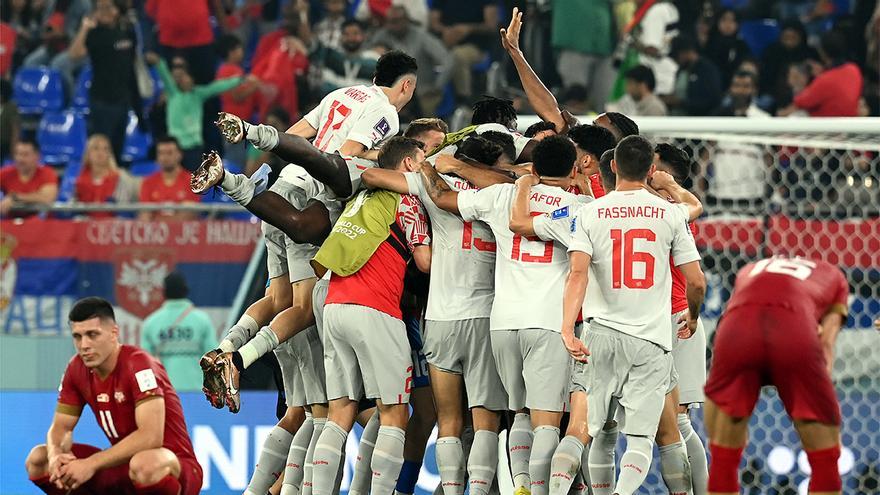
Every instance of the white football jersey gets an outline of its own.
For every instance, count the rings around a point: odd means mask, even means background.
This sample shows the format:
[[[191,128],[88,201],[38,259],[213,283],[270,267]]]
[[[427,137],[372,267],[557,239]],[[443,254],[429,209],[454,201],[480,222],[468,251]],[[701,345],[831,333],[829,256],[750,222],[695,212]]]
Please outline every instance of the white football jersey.
[[[451,321],[490,317],[494,297],[495,239],[489,228],[482,222],[467,221],[438,207],[430,198],[419,173],[405,173],[410,193],[420,198],[428,213],[432,228],[432,251],[429,292],[425,319],[435,321]],[[473,185],[461,178],[445,175],[440,175],[452,189],[458,191],[476,189]]]
[[[493,330],[538,328],[560,332],[562,323],[562,297],[565,279],[569,266],[565,248],[552,241],[542,241],[534,237],[526,237],[513,233],[509,228],[509,218],[516,187],[512,184],[499,184],[477,191],[461,191],[458,195],[458,207],[463,219],[467,221],[479,220],[487,223],[496,238],[495,297],[489,327]],[[530,210],[533,215],[547,213],[578,202],[577,196],[556,187],[539,184],[533,187],[530,198]]]
[[[578,195],[578,202],[542,215],[536,216],[533,220],[533,229],[537,237],[546,241],[555,241],[568,249],[574,227],[576,216],[582,207],[594,199],[590,196]]]
[[[700,256],[689,228],[687,215],[681,207],[641,189],[632,191],[614,191],[582,208],[576,217],[569,249],[586,253],[592,258],[589,270],[589,281],[583,309],[584,320],[592,318],[602,324],[632,336],[653,342],[667,350],[672,349],[671,306],[670,296],[672,281],[670,266],[670,255],[675,266],[699,260]]]

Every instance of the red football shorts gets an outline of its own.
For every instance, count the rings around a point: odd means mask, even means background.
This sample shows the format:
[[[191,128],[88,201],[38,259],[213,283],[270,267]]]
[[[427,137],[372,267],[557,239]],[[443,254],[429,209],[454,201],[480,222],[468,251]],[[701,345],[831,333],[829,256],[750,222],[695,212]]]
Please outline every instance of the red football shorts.
[[[818,325],[809,317],[781,307],[748,306],[737,308],[723,316],[716,331],[712,364],[705,387],[705,393],[724,413],[734,417],[747,417],[751,415],[763,385],[772,385],[776,387],[787,412],[793,419],[817,421],[826,424],[839,425],[841,421],[840,410],[834,387],[829,376],[817,332]]]
[[[98,471],[94,475],[77,493],[89,493],[97,495],[114,494],[135,494],[135,488],[129,476],[129,468],[128,463]],[[202,470],[196,459],[178,458],[181,468],[181,472],[178,478],[181,488],[181,495],[198,495],[202,486]],[[90,445],[73,443],[71,451],[78,458],[84,458],[102,450]]]

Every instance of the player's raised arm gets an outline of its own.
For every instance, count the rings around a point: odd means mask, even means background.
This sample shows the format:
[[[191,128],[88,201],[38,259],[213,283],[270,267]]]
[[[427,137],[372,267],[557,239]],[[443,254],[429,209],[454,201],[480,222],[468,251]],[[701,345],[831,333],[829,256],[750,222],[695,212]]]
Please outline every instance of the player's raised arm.
[[[383,189],[395,192],[401,194],[408,194],[410,193],[406,178],[402,172],[395,170],[379,168],[378,167],[365,170],[361,177],[363,184],[370,189]]]
[[[287,134],[302,137],[306,139],[310,139],[316,136],[317,132],[317,128],[308,121],[306,117],[303,117],[284,132]]]
[[[562,114],[557,101],[555,97],[539,78],[525,58],[519,46],[519,36],[522,24],[522,13],[514,7],[511,20],[507,28],[500,28],[501,42],[514,64],[524,90],[530,103],[538,116],[545,121],[552,122],[560,132],[564,132],[568,127],[568,123]]]
[[[535,235],[533,218],[530,213],[529,208],[529,198],[532,186],[539,184],[539,177],[534,175],[523,175],[523,176],[516,180],[516,190],[511,209],[509,227],[512,232],[523,235]]]
[[[458,204],[458,192],[451,189],[433,167],[427,166],[423,166],[420,170],[427,192],[432,201],[440,208],[455,214],[460,215]]]
[[[466,180],[478,188],[482,188],[501,183],[512,183],[513,179],[505,173],[482,164],[475,162],[473,163],[459,159],[452,155],[448,154],[442,154],[436,156],[435,168],[439,173],[454,174]]]

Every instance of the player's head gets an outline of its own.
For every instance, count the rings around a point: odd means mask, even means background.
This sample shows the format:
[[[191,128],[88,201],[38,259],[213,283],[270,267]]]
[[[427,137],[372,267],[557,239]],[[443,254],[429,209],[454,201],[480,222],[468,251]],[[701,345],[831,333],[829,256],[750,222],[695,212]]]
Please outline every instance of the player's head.
[[[430,151],[436,149],[443,141],[448,131],[448,126],[445,121],[439,118],[422,118],[411,121],[403,136],[415,139],[422,142],[425,146],[425,150]]]
[[[184,276],[178,272],[173,272],[166,276],[163,282],[165,299],[184,299],[188,296],[189,290],[187,282]]]
[[[616,188],[616,175],[612,168],[611,163],[614,157],[614,149],[609,149],[603,153],[599,161],[599,172],[603,189],[606,193],[612,191]]]
[[[654,91],[656,83],[654,74],[651,68],[644,65],[638,65],[626,71],[624,75],[625,83],[625,89],[628,95],[636,101],[640,101],[644,97],[650,94]]]
[[[218,40],[217,45],[220,56],[227,62],[235,64],[240,64],[243,60],[245,54],[243,44],[240,38],[234,34],[228,33],[230,34],[225,34]]]
[[[533,165],[534,172],[541,177],[560,178],[564,178],[572,176],[577,155],[573,142],[567,136],[551,136],[540,141],[535,147],[532,153]]]
[[[378,59],[373,79],[373,83],[378,86],[390,89],[389,101],[400,111],[411,99],[415,91],[417,79],[418,64],[414,58],[399,50],[394,50],[384,54]]]
[[[539,141],[547,137],[558,134],[554,122],[544,121],[539,121],[529,126],[524,132],[524,136],[534,140]]]
[[[497,165],[503,154],[503,150],[500,145],[487,139],[482,136],[472,135],[458,144],[454,157],[460,159],[470,159],[486,165],[492,166]]]
[[[403,171],[411,171],[416,164],[424,161],[425,157],[424,144],[416,139],[400,136],[390,138],[384,143],[381,148],[378,155],[378,164],[380,168]]]
[[[589,124],[573,126],[569,131],[568,136],[575,144],[577,155],[576,164],[580,172],[586,175],[592,175],[598,172],[598,162],[600,157],[606,150],[614,148],[616,141],[612,132],[605,128],[597,125]]]
[[[632,135],[639,135],[639,130],[638,125],[624,114],[617,112],[606,112],[598,115],[593,121],[593,124],[607,129],[612,132],[615,138],[618,142],[625,137]]]
[[[657,170],[663,171],[669,173],[679,185],[683,185],[690,173],[691,167],[691,160],[688,154],[682,149],[668,143],[658,143],[655,148],[655,152],[658,158],[655,162]]]
[[[182,152],[179,143],[176,138],[169,136],[166,136],[156,139],[156,161],[162,171],[170,173],[176,170],[181,166]]]
[[[498,131],[487,131],[479,135],[483,138],[500,146],[503,152],[501,159],[504,164],[513,164],[516,159],[516,150],[513,137],[511,134]]]
[[[636,182],[644,182],[648,176],[653,172],[655,168],[653,164],[654,158],[654,148],[648,140],[639,136],[629,136],[624,138],[616,145],[612,168],[619,179]]]
[[[340,42],[342,47],[348,52],[357,52],[362,46],[365,40],[365,28],[362,22],[355,19],[351,19],[344,21],[341,27],[341,37]]]
[[[512,101],[505,99],[484,95],[481,99],[475,102],[473,106],[473,113],[471,121],[471,125],[477,125],[491,123],[495,123],[500,124],[511,130],[516,129],[517,123],[517,114]]]
[[[118,327],[115,320],[115,314],[112,306],[107,300],[97,297],[87,297],[76,302],[70,310],[68,317],[76,350],[86,367],[93,368],[101,366],[118,349]]]

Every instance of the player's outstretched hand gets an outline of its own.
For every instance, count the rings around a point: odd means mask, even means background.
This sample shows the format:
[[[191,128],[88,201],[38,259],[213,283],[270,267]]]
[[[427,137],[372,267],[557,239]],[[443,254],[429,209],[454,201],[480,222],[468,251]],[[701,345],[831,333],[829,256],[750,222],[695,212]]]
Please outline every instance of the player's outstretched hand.
[[[500,28],[501,42],[504,49],[510,52],[516,52],[520,50],[519,43],[519,37],[522,24],[522,14],[516,6],[513,10],[511,20],[507,28]]]
[[[540,182],[540,178],[536,175],[530,174],[526,174],[521,176],[515,181],[515,185],[519,188],[530,188],[536,185]]]
[[[678,322],[679,327],[677,333],[678,338],[683,339],[689,339],[695,332],[697,328],[698,319],[692,319],[689,312],[679,317]]]
[[[61,470],[61,482],[69,489],[73,491],[88,481],[94,476],[96,469],[92,462],[87,458],[82,459],[75,459],[64,465]]]
[[[569,330],[570,331],[563,331],[562,336],[563,342],[567,350],[574,359],[583,363],[587,363],[587,358],[590,354],[589,350],[583,342],[574,335],[573,331]]]

